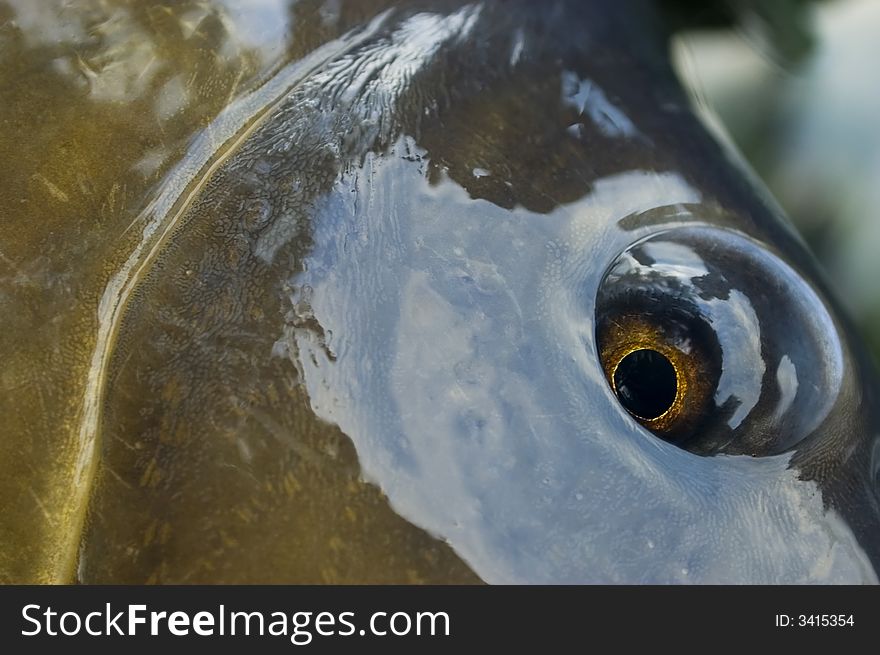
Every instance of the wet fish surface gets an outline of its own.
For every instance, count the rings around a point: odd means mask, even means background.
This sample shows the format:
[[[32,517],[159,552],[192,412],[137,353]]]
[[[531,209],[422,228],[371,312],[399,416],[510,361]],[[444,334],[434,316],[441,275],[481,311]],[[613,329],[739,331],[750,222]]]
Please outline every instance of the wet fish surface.
[[[668,63],[662,17],[655,3],[411,2],[270,3],[255,13],[228,3],[84,3],[76,8],[0,3],[0,208],[0,301],[3,307],[0,466],[0,580],[19,582],[274,582],[707,583],[876,582],[880,551],[880,459],[873,369],[797,234],[732,153],[699,122]]]

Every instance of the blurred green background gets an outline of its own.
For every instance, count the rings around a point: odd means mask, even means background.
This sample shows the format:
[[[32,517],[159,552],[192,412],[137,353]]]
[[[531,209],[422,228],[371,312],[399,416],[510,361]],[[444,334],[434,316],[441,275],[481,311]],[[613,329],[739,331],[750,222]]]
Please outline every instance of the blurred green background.
[[[839,296],[861,328],[876,357],[880,362],[880,222],[876,213],[880,203],[880,2],[876,0],[833,0],[811,4],[792,1],[759,3],[741,15],[736,29],[683,32],[672,45],[675,64],[705,117],[727,133],[793,220],[819,258]],[[777,14],[769,18],[760,12],[770,6]],[[779,17],[780,8],[787,4],[791,14]],[[772,20],[794,26],[787,32]]]

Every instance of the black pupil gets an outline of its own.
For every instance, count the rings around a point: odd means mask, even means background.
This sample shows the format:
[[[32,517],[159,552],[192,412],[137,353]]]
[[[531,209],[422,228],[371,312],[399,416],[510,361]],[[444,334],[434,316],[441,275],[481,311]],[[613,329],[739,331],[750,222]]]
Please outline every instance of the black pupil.
[[[673,404],[677,391],[677,376],[672,364],[662,353],[649,349],[640,349],[626,355],[619,363],[614,373],[614,382],[618,397],[625,408],[636,417],[648,420],[654,419],[665,413]]]

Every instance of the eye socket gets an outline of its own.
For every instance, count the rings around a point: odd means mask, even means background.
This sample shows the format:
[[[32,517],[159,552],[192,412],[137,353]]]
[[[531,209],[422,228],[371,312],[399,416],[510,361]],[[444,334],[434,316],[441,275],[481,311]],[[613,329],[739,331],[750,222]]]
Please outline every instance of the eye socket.
[[[753,240],[729,230],[698,226],[669,230],[633,244],[611,264],[598,290],[596,309],[596,343],[601,365],[613,394],[632,419],[661,438],[699,455],[732,454],[768,455],[791,450],[818,427],[835,404],[842,380],[842,351],[836,329],[822,301],[805,280],[785,262]]]

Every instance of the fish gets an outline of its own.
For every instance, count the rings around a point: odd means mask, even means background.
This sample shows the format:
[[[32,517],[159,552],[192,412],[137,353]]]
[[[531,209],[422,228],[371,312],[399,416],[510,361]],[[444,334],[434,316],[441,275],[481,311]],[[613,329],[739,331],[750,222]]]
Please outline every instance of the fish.
[[[161,583],[247,582],[572,583],[876,583],[880,556],[880,463],[875,372],[865,350],[800,236],[729,145],[702,122],[669,64],[662,8],[654,2],[299,2],[286,8],[287,48],[250,44],[244,18],[220,6],[113,5],[59,17],[57,39],[82,39],[99,53],[60,54],[48,44],[28,45],[27,12],[18,6],[7,39],[44,66],[12,66],[12,119],[5,118],[0,156],[16,173],[0,178],[0,197],[8,215],[0,234],[3,369],[0,576],[4,582]],[[44,101],[53,92],[71,98],[75,111]],[[121,63],[101,58],[115,46],[133,54]],[[21,123],[35,136],[23,149],[15,137]],[[136,50],[144,34],[169,43]]]

